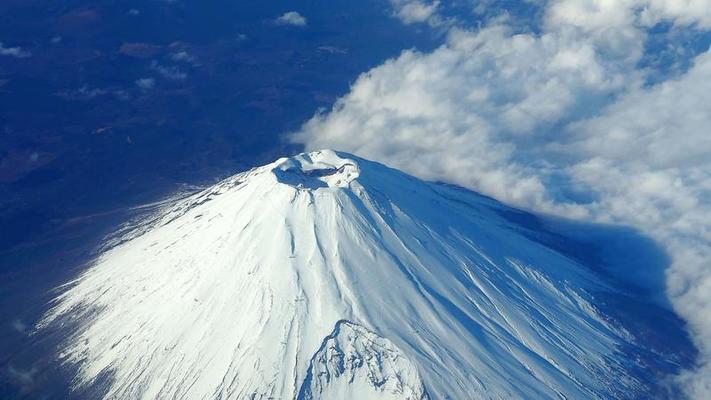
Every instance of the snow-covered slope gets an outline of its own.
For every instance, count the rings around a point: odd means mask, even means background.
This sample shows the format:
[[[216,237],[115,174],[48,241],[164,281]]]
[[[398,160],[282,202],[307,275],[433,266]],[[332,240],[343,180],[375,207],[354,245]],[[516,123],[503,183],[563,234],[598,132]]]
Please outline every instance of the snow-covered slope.
[[[427,183],[381,165],[333,151],[321,151],[284,159],[233,177],[181,201],[149,219],[119,243],[104,252],[77,280],[69,284],[38,328],[62,322],[74,329],[61,351],[61,358],[78,366],[77,387],[99,384],[106,398],[129,399],[507,399],[631,398],[643,385],[631,372],[634,362],[621,355],[624,349],[635,345],[627,333],[608,322],[595,307],[590,293],[607,290],[604,283],[589,269],[524,235],[515,223],[501,216],[503,207],[493,201],[459,189]]]

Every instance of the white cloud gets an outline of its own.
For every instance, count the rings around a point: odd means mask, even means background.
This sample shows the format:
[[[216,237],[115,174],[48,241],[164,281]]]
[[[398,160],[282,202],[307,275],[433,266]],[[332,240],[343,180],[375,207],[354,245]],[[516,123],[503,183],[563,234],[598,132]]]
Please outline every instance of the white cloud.
[[[89,100],[102,95],[109,93],[108,89],[98,88],[93,88],[86,85],[82,85],[82,86],[75,90],[70,90],[59,92],[57,95],[67,100]]]
[[[31,56],[30,52],[25,50],[18,46],[16,47],[5,47],[1,41],[0,44],[0,55],[5,56],[9,56],[17,58],[26,58]]]
[[[643,12],[642,17],[650,23],[655,23],[664,19],[671,19],[675,24],[682,25],[697,24],[701,27],[706,28],[711,28],[711,3],[707,0],[649,0],[643,3]]]
[[[438,0],[432,1],[433,2],[418,0],[392,0],[390,1],[395,11],[395,16],[400,19],[403,23],[408,24],[423,22],[426,22],[435,16],[440,3]]]
[[[584,103],[602,101],[628,81],[619,71],[619,61],[601,61],[590,46],[583,46],[573,37],[551,34],[539,36],[523,34],[513,35],[506,26],[492,26],[477,33],[458,30],[452,31],[446,44],[429,54],[406,51],[400,57],[370,71],[358,79],[347,96],[339,100],[330,113],[315,116],[293,139],[314,148],[333,147],[380,160],[428,179],[448,181],[480,190],[515,204],[549,210],[553,205],[546,197],[544,183],[522,165],[512,163],[517,143],[547,135],[550,129],[562,120],[584,114]],[[579,208],[575,207],[569,211],[578,214]]]
[[[306,26],[307,23],[306,18],[301,15],[295,11],[289,11],[275,19],[275,23],[279,25],[302,26]]]
[[[310,149],[335,148],[384,162],[424,178],[459,184],[531,210],[633,225],[659,240],[674,259],[668,271],[668,293],[676,309],[688,322],[696,343],[702,352],[702,366],[681,376],[687,392],[697,399],[711,398],[711,265],[711,115],[711,53],[700,54],[686,74],[651,87],[643,85],[648,72],[637,67],[644,56],[648,27],[665,20],[682,29],[711,28],[711,3],[706,1],[638,0],[559,0],[547,2],[540,34],[517,34],[502,21],[476,32],[452,28],[445,44],[428,54],[409,50],[360,76],[347,95],[338,100],[331,111],[318,113],[290,138]]]
[[[155,86],[155,79],[153,78],[141,78],[135,81],[135,82],[138,87],[143,91],[147,91],[151,89]]]
[[[664,82],[654,87],[637,89],[628,93],[607,109],[601,116],[575,124],[571,128],[575,138],[575,151],[590,154],[601,153],[618,162],[636,161],[665,168],[678,166],[691,167],[711,162],[711,136],[707,130],[711,125],[711,112],[705,109],[705,105],[711,104],[711,93],[707,84],[711,81],[711,52],[706,52],[697,57],[692,68],[680,78]],[[634,158],[630,160],[630,149],[634,149]]]
[[[159,73],[160,75],[169,80],[180,81],[187,79],[188,75],[183,71],[177,67],[173,66],[166,66],[162,65],[155,61],[151,62],[151,69]]]
[[[668,81],[651,88],[636,90],[624,96],[600,116],[571,125],[571,141],[560,148],[563,152],[576,155],[580,160],[567,168],[572,179],[596,192],[599,200],[588,207],[600,219],[624,222],[639,227],[663,243],[674,260],[667,273],[668,292],[676,308],[687,321],[704,357],[699,371],[684,373],[683,378],[692,398],[705,399],[711,395],[711,248],[711,137],[711,111],[707,108],[711,101],[711,51],[698,56],[690,71],[678,80]]]
[[[171,60],[178,62],[182,62],[191,63],[195,62],[195,58],[185,51],[180,51],[170,55]]]

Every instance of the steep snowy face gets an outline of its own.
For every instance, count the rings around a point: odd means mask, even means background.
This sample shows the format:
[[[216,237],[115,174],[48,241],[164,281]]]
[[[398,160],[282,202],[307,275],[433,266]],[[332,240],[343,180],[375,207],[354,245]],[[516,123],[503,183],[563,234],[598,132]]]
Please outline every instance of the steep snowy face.
[[[65,342],[59,357],[78,367],[77,387],[96,387],[105,398],[138,399],[171,398],[196,399],[361,399],[629,398],[644,389],[632,372],[634,360],[625,353],[635,346],[628,334],[610,324],[593,305],[591,292],[608,290],[588,269],[522,234],[518,226],[502,217],[503,206],[469,192],[424,182],[378,164],[333,151],[320,151],[280,160],[233,177],[177,203],[147,219],[94,261],[93,265],[67,286],[38,328],[65,322],[74,332]]]

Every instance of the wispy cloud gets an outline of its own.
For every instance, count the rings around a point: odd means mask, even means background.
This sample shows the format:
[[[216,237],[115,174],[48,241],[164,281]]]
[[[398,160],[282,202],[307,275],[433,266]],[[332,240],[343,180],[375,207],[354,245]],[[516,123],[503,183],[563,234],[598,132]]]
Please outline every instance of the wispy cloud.
[[[11,326],[17,332],[22,334],[26,334],[28,330],[28,326],[23,322],[19,319],[16,319],[12,321]],[[30,161],[34,162],[38,162],[39,157],[38,153],[35,152],[30,155]]]
[[[188,76],[186,72],[175,66],[166,66],[162,65],[155,61],[151,62],[151,69],[157,72],[162,76],[167,79],[177,81],[181,81],[187,79]]]
[[[318,47],[317,50],[324,53],[333,54],[346,54],[348,53],[348,49],[340,47],[334,46],[323,45]]]
[[[170,55],[171,60],[172,60],[176,62],[182,62],[191,63],[195,62],[195,58],[185,51],[180,51]]]
[[[75,90],[67,90],[57,93],[58,96],[67,100],[89,100],[102,95],[109,93],[107,89],[91,87],[84,85]]]
[[[35,382],[35,377],[39,371],[36,367],[26,370],[15,367],[11,365],[7,365],[7,371],[12,380],[20,386],[25,390],[26,390],[33,386]]]
[[[141,90],[146,91],[151,90],[155,85],[155,79],[153,78],[141,78],[137,80],[136,79],[135,83]]]
[[[32,56],[31,52],[25,50],[18,46],[14,47],[7,47],[0,41],[0,55],[5,56],[9,56],[17,58],[26,58]]]
[[[133,43],[125,43],[120,46],[119,51],[122,54],[130,57],[141,58],[148,58],[158,55],[162,50],[162,46],[156,45],[151,43],[139,42]]]

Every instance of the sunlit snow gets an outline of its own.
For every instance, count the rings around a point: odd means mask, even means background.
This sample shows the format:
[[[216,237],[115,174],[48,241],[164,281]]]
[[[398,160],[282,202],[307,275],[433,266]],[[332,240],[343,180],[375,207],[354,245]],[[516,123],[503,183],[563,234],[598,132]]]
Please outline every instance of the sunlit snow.
[[[329,398],[437,399],[508,398],[604,398],[633,392],[639,384],[628,372],[617,352],[630,338],[599,315],[589,294],[604,285],[590,270],[522,234],[512,221],[502,217],[499,203],[459,189],[427,183],[381,165],[338,152],[321,151],[286,159],[237,175],[173,205],[152,218],[105,252],[59,296],[39,329],[62,322],[74,332],[63,345],[61,358],[79,367],[77,386],[103,384],[106,398],[258,399]]]

